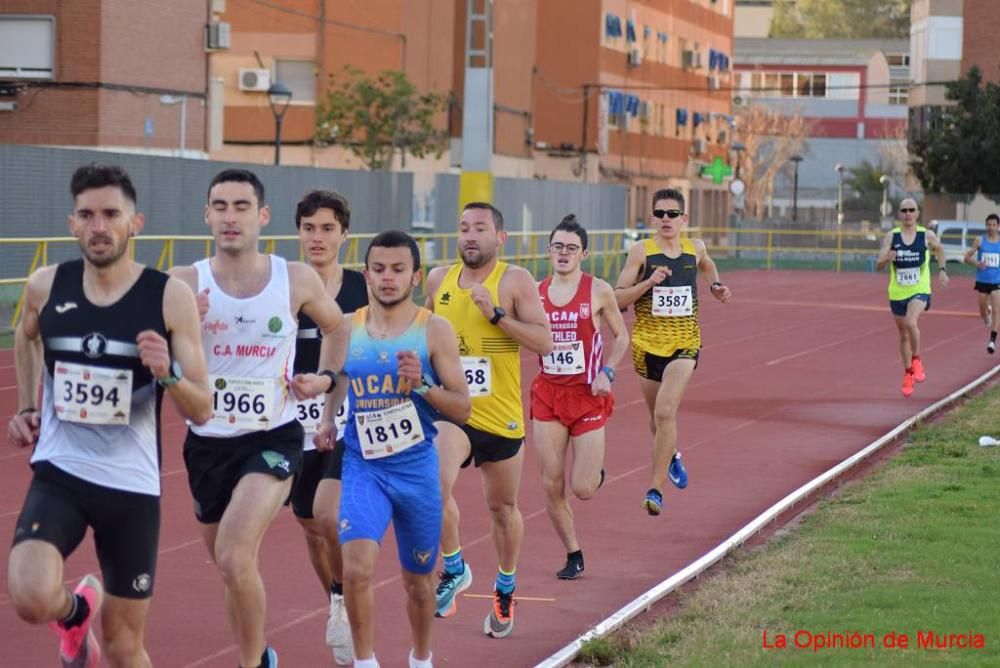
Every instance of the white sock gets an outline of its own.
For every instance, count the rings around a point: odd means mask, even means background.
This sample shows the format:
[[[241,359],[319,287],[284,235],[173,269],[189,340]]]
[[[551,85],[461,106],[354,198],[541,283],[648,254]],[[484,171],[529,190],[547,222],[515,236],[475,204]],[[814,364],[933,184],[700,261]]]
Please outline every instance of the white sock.
[[[433,668],[432,659],[432,652],[425,660],[420,660],[416,659],[412,649],[409,655],[409,668]]]
[[[354,663],[354,668],[380,668],[379,664],[376,658],[373,653],[372,658],[366,659],[361,659],[355,658]]]

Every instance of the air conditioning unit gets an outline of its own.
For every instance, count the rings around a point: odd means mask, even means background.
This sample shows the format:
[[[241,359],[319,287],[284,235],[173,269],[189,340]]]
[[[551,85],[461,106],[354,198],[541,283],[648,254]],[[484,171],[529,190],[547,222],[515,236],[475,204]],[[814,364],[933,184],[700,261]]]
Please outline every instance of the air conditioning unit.
[[[699,155],[705,153],[707,147],[707,143],[705,139],[701,138],[697,138],[692,141],[691,150],[692,154]]]
[[[746,96],[741,95],[737,95],[732,98],[732,103],[734,107],[739,107],[744,106],[749,102]]]
[[[688,50],[684,50],[682,53],[682,66],[686,69],[701,69],[702,64],[700,51]]]
[[[630,48],[627,55],[627,62],[629,66],[633,67],[637,67],[641,65],[642,61],[642,53],[641,49],[637,48]]]
[[[267,69],[249,69],[241,68],[239,71],[239,89],[243,91],[256,91],[265,92],[270,88],[271,82],[271,72]]]
[[[231,45],[230,23],[226,22],[210,22],[206,28],[206,49],[213,50],[229,49]]]

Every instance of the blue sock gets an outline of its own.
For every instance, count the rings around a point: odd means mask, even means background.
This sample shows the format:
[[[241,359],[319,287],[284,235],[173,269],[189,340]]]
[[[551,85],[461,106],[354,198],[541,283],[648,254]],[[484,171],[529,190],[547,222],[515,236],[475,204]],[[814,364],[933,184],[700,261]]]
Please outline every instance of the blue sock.
[[[500,592],[508,595],[514,591],[516,584],[516,569],[510,573],[505,573],[502,569],[498,569],[495,585],[495,589]]]
[[[460,548],[450,555],[442,553],[444,569],[446,573],[454,575],[459,575],[463,573],[465,569],[464,560],[462,556],[461,548]]]

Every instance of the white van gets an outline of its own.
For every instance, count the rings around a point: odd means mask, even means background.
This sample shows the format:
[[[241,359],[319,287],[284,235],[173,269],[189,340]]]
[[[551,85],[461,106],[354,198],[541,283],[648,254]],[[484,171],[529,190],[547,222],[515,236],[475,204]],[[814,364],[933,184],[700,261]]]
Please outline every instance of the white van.
[[[986,231],[984,221],[934,220],[931,224],[931,228],[939,238],[942,244],[947,262],[962,262],[966,251],[971,245],[976,237],[984,235]]]

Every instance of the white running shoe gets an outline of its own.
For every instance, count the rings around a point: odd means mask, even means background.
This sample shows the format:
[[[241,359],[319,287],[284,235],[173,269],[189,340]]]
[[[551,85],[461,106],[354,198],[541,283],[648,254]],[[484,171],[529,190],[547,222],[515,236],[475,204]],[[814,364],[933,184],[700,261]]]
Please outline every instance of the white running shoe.
[[[354,660],[352,634],[343,595],[331,594],[330,610],[326,628],[326,644],[331,647],[334,660],[338,665],[347,666],[352,664]]]

